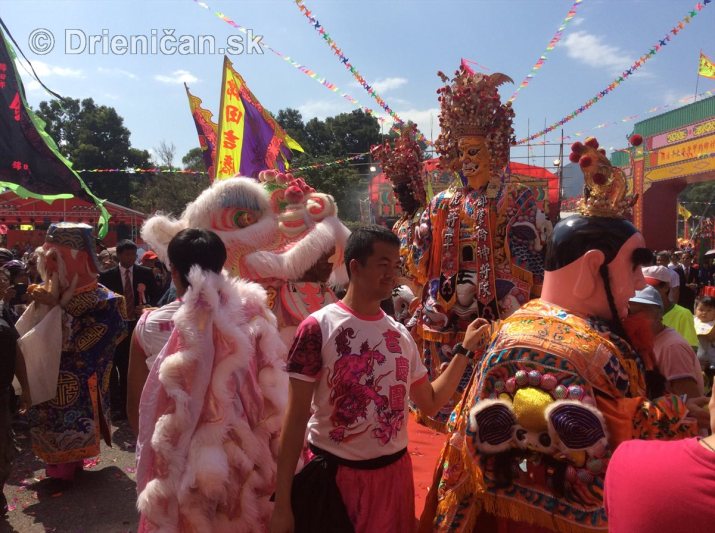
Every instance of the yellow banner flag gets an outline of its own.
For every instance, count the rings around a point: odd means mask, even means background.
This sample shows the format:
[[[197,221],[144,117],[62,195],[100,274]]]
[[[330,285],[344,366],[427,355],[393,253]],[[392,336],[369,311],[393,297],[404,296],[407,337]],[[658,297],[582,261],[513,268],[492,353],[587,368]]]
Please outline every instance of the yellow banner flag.
[[[260,170],[275,169],[285,173],[292,154],[291,150],[303,151],[299,144],[286,133],[248,88],[244,80],[234,69],[230,61],[225,57],[224,63],[220,109],[215,178],[216,180],[227,179],[238,175],[257,178]]]
[[[691,212],[686,209],[682,204],[678,203],[678,215],[684,219],[684,220],[688,220],[692,216]]]
[[[703,53],[700,51],[700,59],[699,64],[698,75],[706,78],[715,79],[715,63]]]

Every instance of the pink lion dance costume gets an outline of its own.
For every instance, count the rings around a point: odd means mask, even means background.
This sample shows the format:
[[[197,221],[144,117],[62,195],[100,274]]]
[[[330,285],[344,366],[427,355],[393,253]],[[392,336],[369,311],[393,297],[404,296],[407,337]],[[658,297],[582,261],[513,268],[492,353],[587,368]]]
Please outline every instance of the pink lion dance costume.
[[[217,181],[188,206],[179,219],[162,216],[156,216],[147,221],[141,235],[161,256],[165,256],[166,247],[173,236],[183,229],[190,227],[208,229],[218,234],[226,246],[228,254],[226,268],[230,275],[258,282],[267,290],[269,309],[275,313],[283,341],[289,343],[298,324],[311,313],[336,300],[330,287],[347,283],[347,273],[342,262],[343,250],[350,231],[338,220],[336,204],[332,196],[317,192],[302,179],[270,170],[261,172],[258,181],[251,178],[240,177]]]

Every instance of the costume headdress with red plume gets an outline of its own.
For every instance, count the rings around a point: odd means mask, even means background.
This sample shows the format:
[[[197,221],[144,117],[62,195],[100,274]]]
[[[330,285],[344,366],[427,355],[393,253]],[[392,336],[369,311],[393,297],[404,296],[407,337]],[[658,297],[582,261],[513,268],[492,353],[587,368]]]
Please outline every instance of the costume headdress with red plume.
[[[572,145],[569,158],[571,162],[578,163],[584,174],[585,187],[584,196],[579,205],[578,209],[581,215],[612,218],[630,218],[633,205],[637,201],[637,196],[627,194],[627,185],[624,173],[621,169],[613,166],[607,157],[605,149],[599,147],[599,143],[595,137],[588,137],[584,143],[577,142]],[[633,139],[634,145],[638,139]]]
[[[417,127],[413,124],[403,128],[400,135],[392,146],[388,140],[382,144],[373,146],[370,153],[379,163],[384,173],[391,182],[401,208],[405,213],[410,214],[425,204],[426,196],[424,185],[422,163],[422,150],[416,140],[417,134]]]
[[[446,85],[437,90],[441,109],[439,119],[441,132],[435,144],[435,148],[446,165],[456,171],[458,158],[458,141],[460,137],[472,135],[486,137],[491,154],[493,174],[500,174],[508,162],[510,147],[514,140],[512,124],[514,113],[510,103],[501,104],[498,87],[504,83],[514,81],[506,75],[499,73],[488,75],[470,72],[461,66],[452,80],[442,72],[437,73]]]

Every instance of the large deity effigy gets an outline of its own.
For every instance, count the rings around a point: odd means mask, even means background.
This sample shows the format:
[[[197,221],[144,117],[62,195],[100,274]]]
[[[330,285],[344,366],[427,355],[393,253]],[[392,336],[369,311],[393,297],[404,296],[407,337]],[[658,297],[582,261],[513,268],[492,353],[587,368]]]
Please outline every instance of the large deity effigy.
[[[440,73],[446,85],[439,90],[441,134],[435,144],[442,166],[459,174],[462,185],[442,192],[433,198],[421,216],[407,263],[416,281],[425,286],[422,294],[420,328],[424,342],[423,357],[431,380],[438,376],[442,365],[450,359],[454,345],[462,340],[468,324],[478,317],[494,322],[507,317],[532,297],[538,295],[543,273],[543,251],[537,229],[539,212],[531,188],[510,181],[507,169],[513,135],[512,122],[514,114],[510,104],[501,104],[498,89],[500,85],[511,80],[503,74],[484,75],[471,73],[462,67],[452,80]],[[438,414],[435,421],[438,429],[444,424],[454,404],[452,403]],[[470,366],[456,394],[462,393],[473,370]]]
[[[688,416],[697,399],[687,401],[662,391],[663,380],[653,365],[652,343],[649,351],[637,320],[628,317],[629,299],[645,284],[640,267],[653,258],[638,230],[626,219],[635,200],[626,196],[626,182],[620,170],[613,168],[594,138],[574,145],[571,160],[580,164],[585,174],[586,192],[578,214],[558,222],[547,246],[542,297],[531,301],[504,320],[484,354],[474,380],[450,418],[450,434],[437,466],[434,484],[421,521],[421,531],[588,532],[608,531],[608,524],[603,502],[604,480],[611,454],[621,442],[632,439],[679,439],[697,434],[697,420]]]
[[[142,237],[163,257],[168,241],[180,230],[190,227],[208,229],[217,233],[226,245],[228,256],[225,268],[234,276],[260,283],[267,291],[269,308],[276,316],[283,340],[288,344],[296,327],[307,315],[336,300],[331,286],[347,283],[347,276],[342,259],[344,246],[350,231],[338,220],[336,203],[330,195],[317,192],[302,179],[275,171],[262,171],[257,179],[238,177],[216,182],[189,205],[178,219],[160,215],[153,217],[146,222],[142,230]]]
[[[385,175],[393,183],[393,191],[401,210],[400,218],[394,224],[392,230],[400,239],[401,275],[401,285],[397,287],[393,293],[393,305],[395,309],[395,318],[403,324],[409,320],[413,310],[411,304],[421,292],[422,287],[412,275],[413,269],[408,264],[412,256],[411,249],[419,222],[426,203],[422,149],[416,139],[417,131],[415,124],[403,128],[398,138],[392,143],[388,141],[371,147],[371,154],[379,163]]]

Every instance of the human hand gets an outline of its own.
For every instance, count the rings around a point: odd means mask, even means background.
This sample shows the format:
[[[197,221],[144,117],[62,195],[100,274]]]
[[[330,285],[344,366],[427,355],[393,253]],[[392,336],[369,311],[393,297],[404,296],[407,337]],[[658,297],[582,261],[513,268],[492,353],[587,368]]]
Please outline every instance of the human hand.
[[[291,509],[289,507],[288,509],[276,507],[272,515],[269,529],[270,533],[293,533],[295,527],[293,514]]]
[[[468,350],[474,352],[480,352],[484,350],[488,344],[491,336],[492,328],[489,322],[482,318],[476,318],[467,328],[464,339],[462,342],[462,346]]]
[[[50,307],[53,307],[59,303],[59,299],[52,291],[47,288],[43,286],[37,286],[32,292],[28,292],[30,299],[38,304],[46,305]]]
[[[686,401],[686,406],[688,410],[688,415],[697,420],[698,426],[702,429],[710,429],[710,412],[706,407],[709,401],[709,397],[701,396],[703,397],[688,398]]]
[[[23,415],[27,413],[30,408],[32,403],[29,391],[23,388],[22,393],[19,400],[18,409],[19,414]]]

